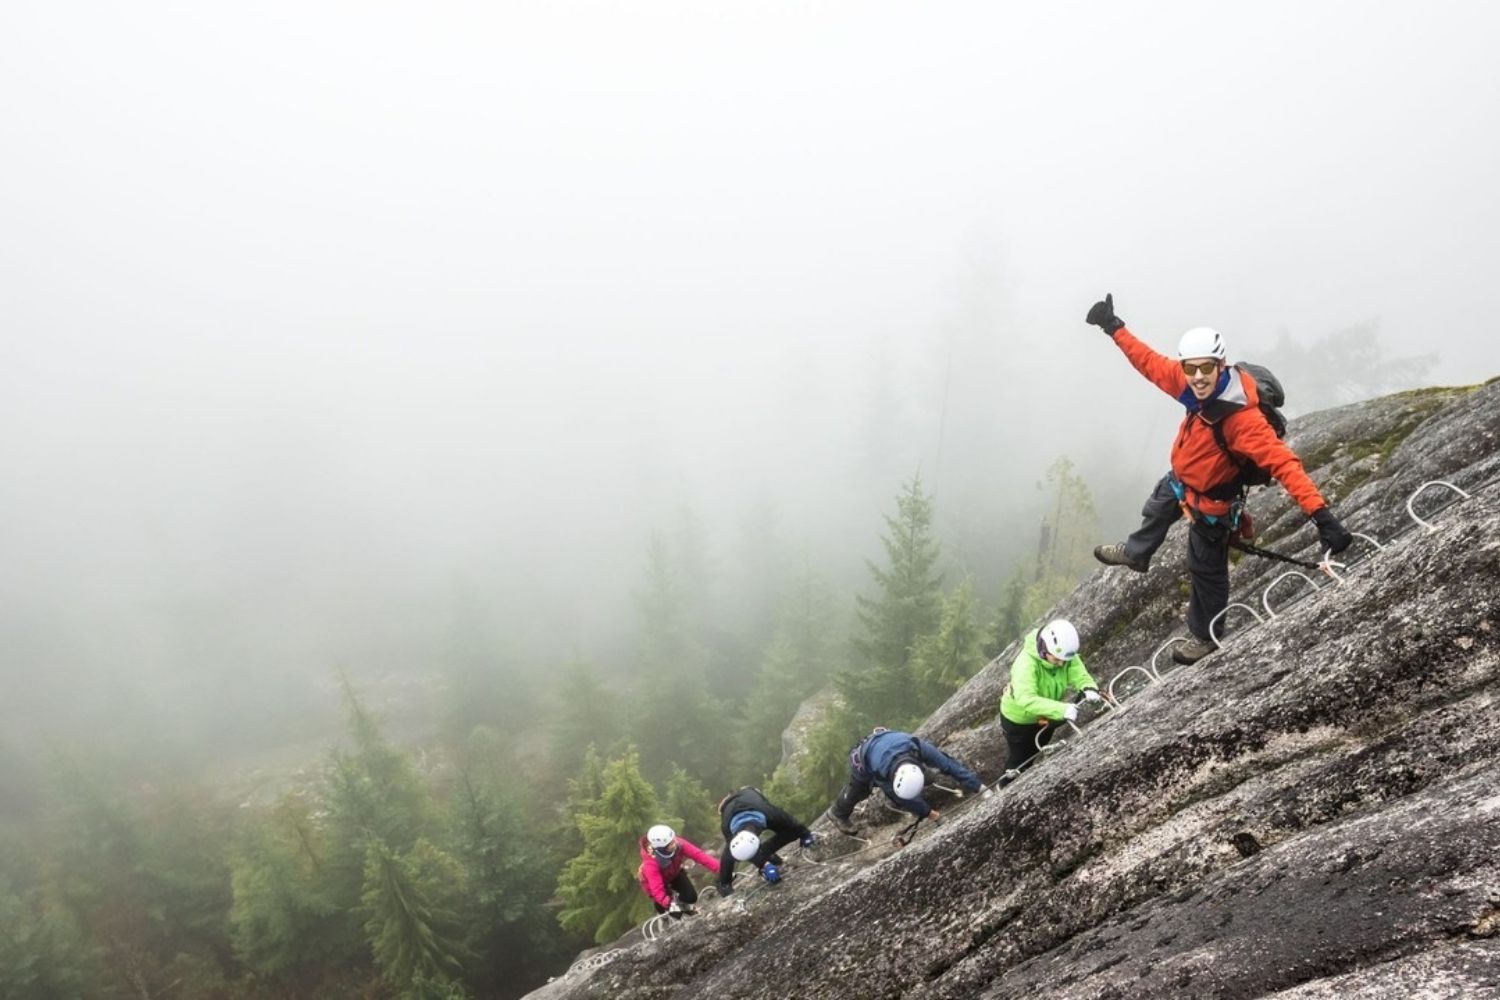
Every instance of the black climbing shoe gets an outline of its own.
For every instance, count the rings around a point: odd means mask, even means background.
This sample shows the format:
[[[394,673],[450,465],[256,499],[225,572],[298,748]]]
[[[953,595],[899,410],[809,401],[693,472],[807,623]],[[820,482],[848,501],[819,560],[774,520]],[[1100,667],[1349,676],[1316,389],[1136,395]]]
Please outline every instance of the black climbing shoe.
[[[841,832],[852,837],[855,833],[855,827],[851,820],[839,817],[830,813],[829,817],[834,826]]]
[[[1130,560],[1125,553],[1125,547],[1123,543],[1114,543],[1095,547],[1094,555],[1097,560],[1107,565],[1123,565],[1136,572],[1145,573],[1148,569],[1148,564],[1143,562]]]
[[[1212,640],[1192,637],[1185,642],[1174,646],[1172,657],[1176,663],[1187,665],[1194,663],[1216,650],[1218,646]]]

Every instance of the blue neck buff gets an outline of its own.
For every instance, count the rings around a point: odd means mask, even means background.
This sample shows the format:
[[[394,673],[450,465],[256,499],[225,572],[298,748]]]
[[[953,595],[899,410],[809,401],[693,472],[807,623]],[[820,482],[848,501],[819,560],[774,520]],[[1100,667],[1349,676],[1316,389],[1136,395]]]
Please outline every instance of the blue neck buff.
[[[1230,370],[1227,366],[1220,376],[1214,389],[1206,399],[1201,401],[1197,399],[1190,387],[1186,387],[1178,398],[1188,412],[1192,413],[1200,411],[1205,403],[1210,402],[1218,397],[1229,386]]]

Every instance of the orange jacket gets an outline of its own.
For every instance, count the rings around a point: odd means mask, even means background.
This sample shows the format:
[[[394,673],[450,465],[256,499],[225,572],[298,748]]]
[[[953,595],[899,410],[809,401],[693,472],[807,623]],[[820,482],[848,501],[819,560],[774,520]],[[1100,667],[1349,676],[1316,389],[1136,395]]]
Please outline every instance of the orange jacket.
[[[1227,384],[1201,409],[1178,361],[1156,352],[1123,327],[1114,334],[1114,340],[1130,362],[1143,376],[1183,404],[1188,411],[1177,433],[1171,453],[1171,467],[1175,477],[1189,489],[1188,501],[1202,513],[1218,516],[1228,513],[1229,502],[1203,495],[1234,481],[1240,469],[1215,440],[1212,422],[1221,421],[1225,440],[1233,453],[1266,469],[1278,480],[1308,516],[1327,505],[1295,454],[1275,433],[1258,406],[1259,394],[1253,377],[1231,365]]]

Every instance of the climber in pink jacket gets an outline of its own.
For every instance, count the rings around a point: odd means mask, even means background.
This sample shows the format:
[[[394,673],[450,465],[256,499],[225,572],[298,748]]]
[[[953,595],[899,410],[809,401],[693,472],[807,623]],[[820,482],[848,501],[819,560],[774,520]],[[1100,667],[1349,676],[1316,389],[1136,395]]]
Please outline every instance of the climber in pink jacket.
[[[665,913],[676,919],[693,914],[698,894],[684,868],[686,860],[690,859],[717,875],[719,868],[718,860],[687,840],[677,836],[668,825],[654,825],[639,842],[642,861],[637,875],[642,889],[652,900],[658,914]]]

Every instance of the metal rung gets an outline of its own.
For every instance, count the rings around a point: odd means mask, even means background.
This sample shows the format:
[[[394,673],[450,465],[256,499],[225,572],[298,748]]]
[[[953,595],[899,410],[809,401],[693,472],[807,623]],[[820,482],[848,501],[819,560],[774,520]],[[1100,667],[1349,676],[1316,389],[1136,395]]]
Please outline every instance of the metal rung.
[[[1211,619],[1209,627],[1211,641],[1218,647],[1222,649],[1222,645],[1215,630],[1217,624],[1231,609],[1240,608],[1246,610],[1254,617],[1257,623],[1261,623],[1265,621],[1254,608],[1241,602],[1231,602],[1222,610]]]
[[[1332,560],[1333,552],[1329,549],[1325,549],[1318,565],[1325,574],[1341,584],[1346,582],[1344,576],[1335,571],[1340,569],[1347,570],[1348,564]],[[1385,546],[1372,536],[1362,532],[1350,532],[1352,537],[1366,540],[1378,551],[1383,551]]]
[[[1445,480],[1432,480],[1424,483],[1415,490],[1409,497],[1406,504],[1406,509],[1413,520],[1418,524],[1426,528],[1429,533],[1434,533],[1438,531],[1438,527],[1426,521],[1417,515],[1413,507],[1413,503],[1417,496],[1431,486],[1443,486],[1457,493],[1464,499],[1472,498],[1470,494],[1449,481]]]
[[[1263,594],[1262,602],[1268,614],[1272,618],[1276,617],[1276,613],[1269,604],[1269,595],[1272,589],[1282,581],[1291,577],[1300,577],[1316,590],[1320,589],[1315,581],[1299,570],[1289,570],[1276,578],[1267,585]]]
[[[1162,674],[1156,667],[1156,662],[1161,653],[1177,643],[1185,643],[1189,641],[1186,637],[1180,636],[1175,636],[1170,638],[1160,645],[1152,655],[1150,660],[1148,669],[1158,681],[1162,679]]]
[[[1148,684],[1157,682],[1158,678],[1154,675],[1146,667],[1137,665],[1130,665],[1119,671],[1106,687],[1111,700],[1118,700],[1114,690],[1114,685],[1123,677],[1132,671],[1142,673],[1147,679]],[[1123,711],[1123,706],[1117,706],[1117,710]]]

